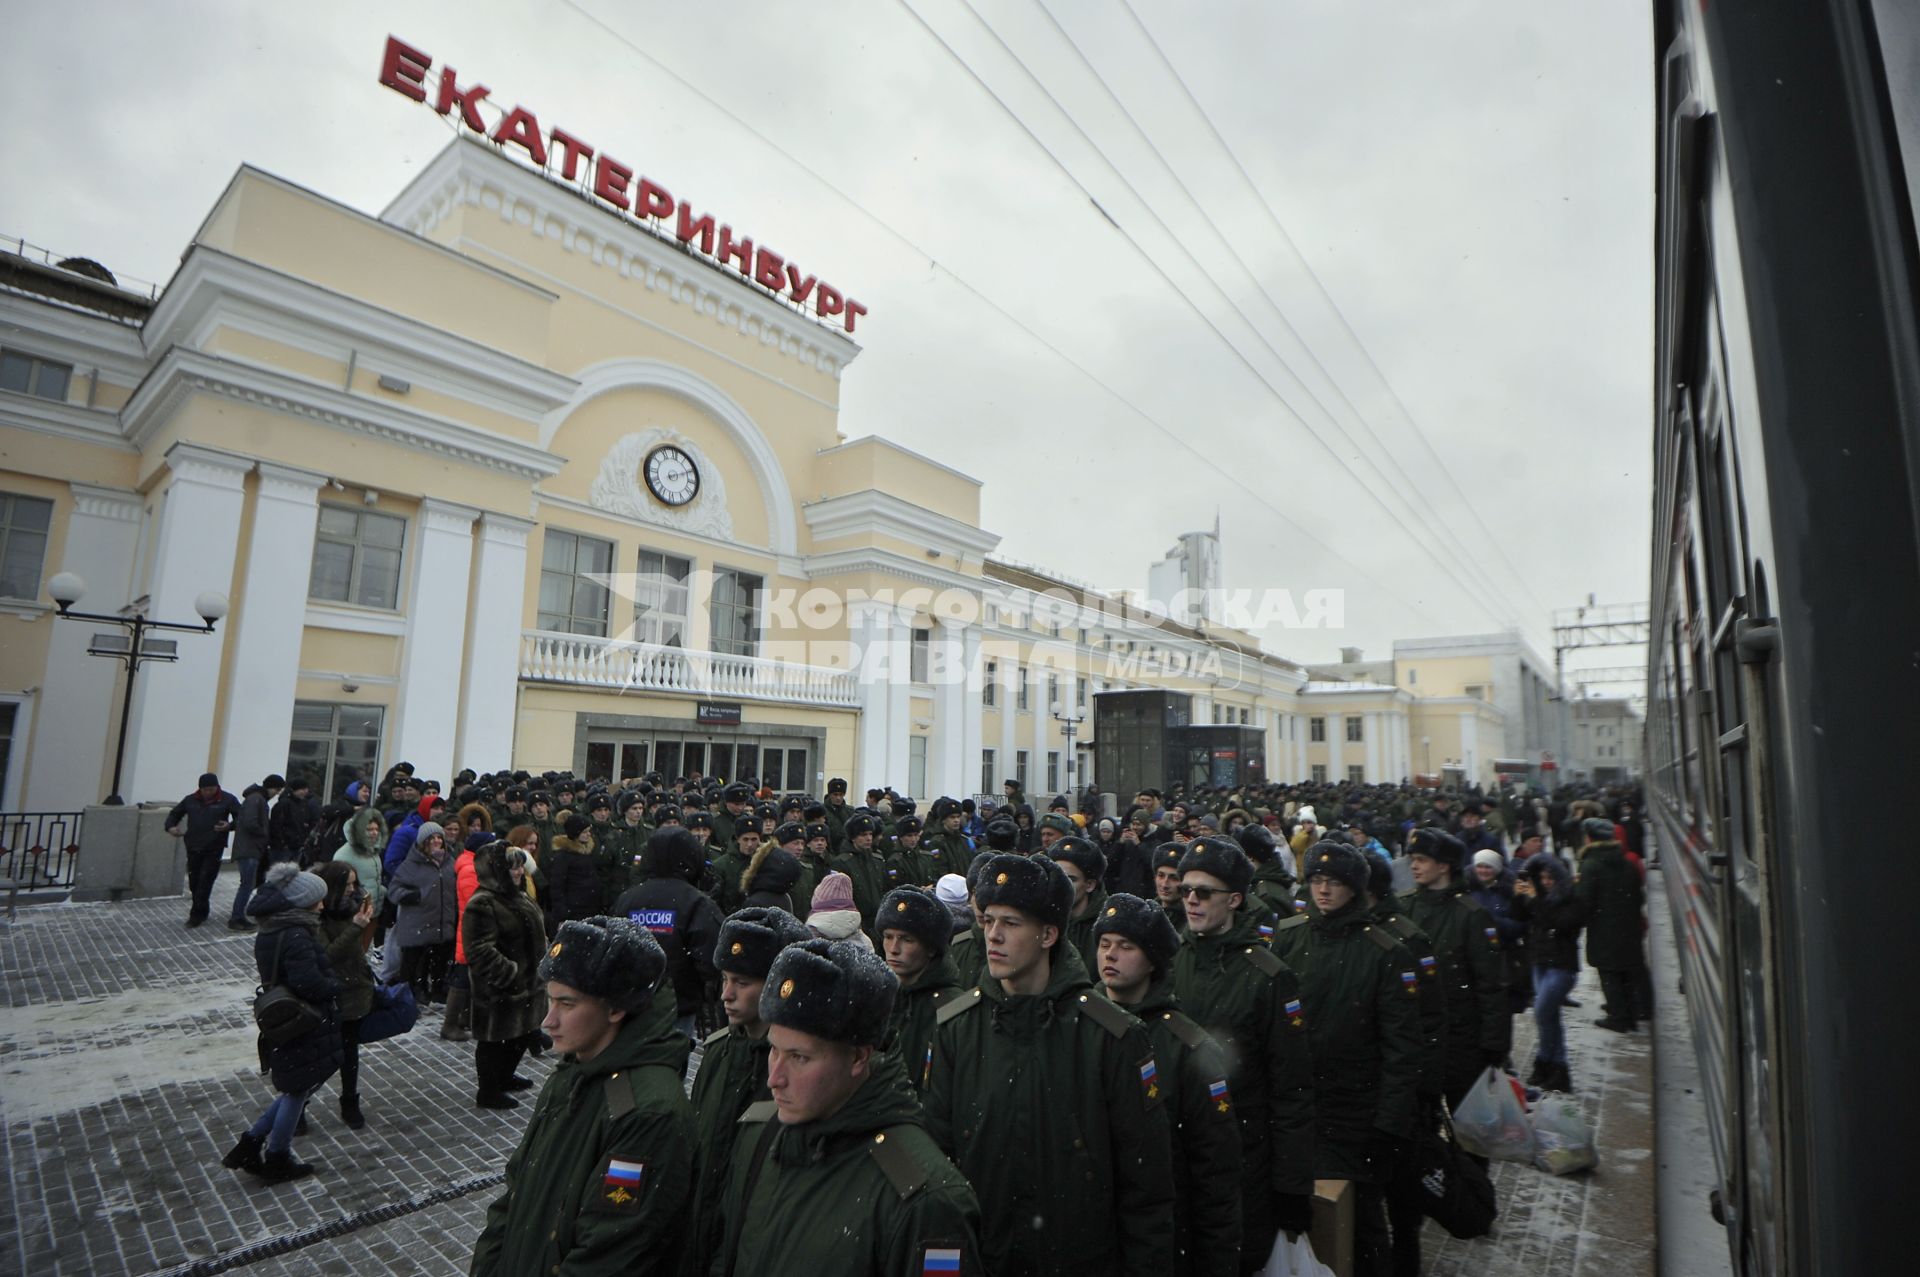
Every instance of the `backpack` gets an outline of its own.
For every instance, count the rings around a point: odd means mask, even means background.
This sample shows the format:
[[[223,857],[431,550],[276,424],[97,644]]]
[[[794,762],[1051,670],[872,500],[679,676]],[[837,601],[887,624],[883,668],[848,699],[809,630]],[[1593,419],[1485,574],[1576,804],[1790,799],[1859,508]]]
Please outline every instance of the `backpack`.
[[[333,852],[345,843],[347,826],[351,820],[355,810],[351,805],[335,803],[325,807],[309,832],[298,853],[298,864],[303,871],[315,864],[331,858]]]

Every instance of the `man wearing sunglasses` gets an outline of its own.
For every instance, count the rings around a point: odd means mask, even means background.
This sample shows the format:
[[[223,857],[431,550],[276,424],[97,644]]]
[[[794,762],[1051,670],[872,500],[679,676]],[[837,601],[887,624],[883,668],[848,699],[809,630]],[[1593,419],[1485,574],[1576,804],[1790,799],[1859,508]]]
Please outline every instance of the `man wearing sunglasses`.
[[[1209,835],[1189,843],[1178,865],[1187,932],[1172,969],[1180,1008],[1211,1033],[1229,1060],[1228,1084],[1240,1122],[1243,1154],[1241,1260],[1244,1271],[1265,1264],[1279,1229],[1303,1233],[1311,1224],[1314,1101],[1310,1047],[1296,977],[1265,945],[1254,919],[1240,910],[1253,881],[1253,865],[1235,840]]]

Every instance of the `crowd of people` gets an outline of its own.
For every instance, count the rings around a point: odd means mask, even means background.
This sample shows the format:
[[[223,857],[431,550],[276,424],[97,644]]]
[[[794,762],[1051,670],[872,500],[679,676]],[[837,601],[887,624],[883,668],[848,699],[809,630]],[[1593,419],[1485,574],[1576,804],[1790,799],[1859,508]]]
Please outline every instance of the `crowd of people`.
[[[273,1182],[312,1173],[291,1151],[309,1098],[338,1073],[343,1121],[361,1125],[356,1031],[390,983],[440,1014],[442,1036],[474,1042],[476,1106],[512,1110],[534,1082],[515,1071],[527,1051],[557,1056],[474,1252],[474,1272],[1242,1273],[1261,1270],[1279,1238],[1307,1230],[1316,1178],[1354,1185],[1356,1273],[1413,1274],[1420,1268],[1419,1146],[1488,1068],[1511,1069],[1511,1017],[1530,1011],[1539,1027],[1525,1085],[1563,1091],[1575,1086],[1562,1020],[1582,959],[1600,975],[1603,1028],[1630,1033],[1651,1013],[1643,945],[1645,836],[1633,791],[1430,790],[1406,785],[1312,784],[1136,793],[1113,815],[1093,791],[1036,810],[1010,781],[1001,802],[939,798],[927,807],[877,788],[856,808],[839,779],[819,799],[695,776],[584,783],[566,774],[461,774],[446,794],[403,764],[324,808],[276,775],[233,799],[210,774],[167,819],[186,841],[197,927],[230,829],[243,873],[231,926],[254,927],[259,977],[318,1009],[311,1030],[261,1049],[276,1095],[225,1163]]]

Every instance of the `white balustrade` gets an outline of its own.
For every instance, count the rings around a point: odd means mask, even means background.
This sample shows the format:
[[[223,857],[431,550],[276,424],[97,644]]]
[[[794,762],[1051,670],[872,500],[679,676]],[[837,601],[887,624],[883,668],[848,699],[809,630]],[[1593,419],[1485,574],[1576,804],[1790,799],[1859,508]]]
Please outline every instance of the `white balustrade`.
[[[760,657],[701,652],[641,642],[539,631],[524,631],[521,642],[519,673],[522,680],[608,688],[626,691],[652,691],[852,708],[859,701],[852,671],[797,664]]]

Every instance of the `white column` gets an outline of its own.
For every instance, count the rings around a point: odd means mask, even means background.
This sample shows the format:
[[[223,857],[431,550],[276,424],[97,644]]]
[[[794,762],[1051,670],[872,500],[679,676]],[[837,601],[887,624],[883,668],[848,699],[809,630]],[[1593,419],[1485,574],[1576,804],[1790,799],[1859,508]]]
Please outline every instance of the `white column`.
[[[1030,796],[1034,801],[1037,812],[1044,812],[1046,803],[1054,792],[1047,788],[1046,756],[1049,746],[1049,729],[1052,724],[1047,678],[1053,667],[1038,656],[1040,651],[1036,647],[1036,658],[1028,672],[1030,687],[1029,701],[1032,711],[1032,752],[1030,764]]]
[[[1017,718],[1017,681],[1013,675],[1017,665],[1017,647],[1012,654],[998,658],[1000,681],[996,696],[1000,714],[1000,738],[996,761],[999,774],[993,778],[991,792],[997,804],[1004,801],[1003,781],[1016,777],[1017,747],[1016,740]]]
[[[1477,715],[1473,710],[1462,711],[1460,716],[1461,764],[1464,770],[1464,779],[1468,781],[1475,779],[1476,773],[1478,742],[1478,726]]]
[[[868,780],[867,785],[892,786],[905,793],[910,786],[910,738],[912,731],[911,649],[913,613],[907,611],[894,613],[889,628],[889,679],[892,686],[888,707],[889,715],[886,754],[882,772],[878,779]]]
[[[392,761],[411,761],[421,779],[436,779],[449,786],[452,779],[469,587],[473,563],[473,529],[478,510],[429,498],[422,501],[413,529],[412,563],[406,608],[408,625],[401,661],[401,677]],[[524,577],[515,578],[516,592],[524,587]]]
[[[1364,721],[1364,758],[1365,778],[1370,784],[1382,781],[1382,715],[1376,711],[1366,713]]]
[[[1410,778],[1415,770],[1412,757],[1411,714],[1411,707],[1407,707],[1400,715],[1398,725],[1400,763],[1396,774],[1392,779],[1397,781],[1403,778]]]
[[[235,784],[286,768],[304,623],[308,578],[317,524],[317,494],[325,476],[261,461],[242,592],[231,621],[233,653],[228,669],[226,713],[218,770],[236,794]]]
[[[861,705],[855,786],[862,794],[866,788],[885,785],[888,780],[889,737],[894,717],[893,654],[890,641],[894,610],[888,605],[861,601],[849,607],[849,636]]]
[[[968,777],[969,765],[978,768],[978,746],[969,743],[978,739],[980,711],[976,677],[970,677],[969,655],[977,649],[977,634],[960,619],[943,617],[939,619],[939,636],[930,655],[930,671],[935,683],[935,705],[933,739],[933,769],[928,780],[934,796],[963,797],[973,792]]]
[[[197,619],[194,601],[203,591],[231,595],[244,498],[244,477],[254,464],[250,460],[187,444],[174,444],[165,455],[170,477],[156,531],[147,615],[160,620],[191,623]],[[212,738],[227,625],[223,620],[212,635],[161,634],[178,641],[178,663],[143,666],[138,676],[128,734],[126,770],[121,792],[129,803],[176,798],[192,789],[199,774],[213,766]],[[251,777],[221,777],[234,792]],[[284,764],[283,758],[267,764],[261,773]]]
[[[518,690],[518,666],[528,538],[534,524],[527,520],[489,511],[480,516],[477,559],[468,622],[468,658],[461,684],[459,733],[455,765],[484,773],[512,765]]]
[[[964,731],[957,784],[950,794],[959,799],[971,795],[978,780],[984,745],[984,726],[982,698],[982,665],[980,657],[981,628],[976,624],[963,628],[961,659],[964,663],[965,678],[961,694]]]
[[[73,811],[97,802],[108,793],[110,757],[118,727],[118,663],[86,654],[91,623],[49,621],[53,628],[38,702],[52,711],[41,718],[32,737],[31,770],[22,808],[29,811]],[[87,594],[77,605],[84,610],[115,614],[128,602],[144,506],[136,493],[73,482],[74,507],[68,522],[63,560],[45,576],[61,571],[77,573],[87,584]],[[158,665],[146,673],[162,672]]]
[[[1339,783],[1345,779],[1345,767],[1343,758],[1345,725],[1343,714],[1327,714],[1328,781],[1332,783]]]
[[[1062,756],[1061,779],[1062,785],[1077,810],[1078,804],[1074,794],[1087,783],[1087,778],[1081,774],[1077,756],[1081,743],[1092,733],[1090,717],[1086,720],[1075,724],[1073,740],[1069,744],[1063,733],[1060,746]],[[1078,703],[1078,671],[1073,665],[1069,665],[1060,671],[1060,700],[1062,713],[1071,718],[1082,715]]]

